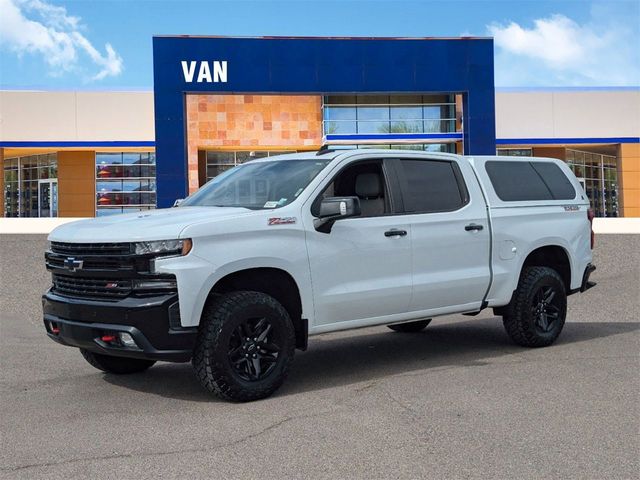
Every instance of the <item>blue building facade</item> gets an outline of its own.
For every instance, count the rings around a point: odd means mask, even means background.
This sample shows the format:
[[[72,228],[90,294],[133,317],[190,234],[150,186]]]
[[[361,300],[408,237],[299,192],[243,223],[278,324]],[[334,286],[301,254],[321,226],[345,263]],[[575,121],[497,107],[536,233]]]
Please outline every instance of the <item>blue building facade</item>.
[[[176,199],[185,197],[189,191],[187,107],[187,96],[204,94],[225,95],[318,95],[325,99],[358,98],[384,98],[392,114],[407,111],[407,107],[393,103],[392,97],[454,95],[460,99],[459,129],[438,128],[436,121],[444,125],[448,119],[430,119],[425,106],[420,102],[423,114],[419,120],[403,121],[404,130],[394,129],[393,119],[354,120],[341,124],[333,117],[325,116],[324,141],[360,144],[364,142],[386,142],[391,145],[404,142],[460,141],[464,154],[494,154],[496,146],[493,40],[488,38],[423,39],[359,38],[272,38],[172,37],[153,38],[155,128],[157,167],[157,207],[171,206]],[[384,126],[387,121],[389,128],[350,130],[348,125]],[[336,105],[331,112],[346,113]]]

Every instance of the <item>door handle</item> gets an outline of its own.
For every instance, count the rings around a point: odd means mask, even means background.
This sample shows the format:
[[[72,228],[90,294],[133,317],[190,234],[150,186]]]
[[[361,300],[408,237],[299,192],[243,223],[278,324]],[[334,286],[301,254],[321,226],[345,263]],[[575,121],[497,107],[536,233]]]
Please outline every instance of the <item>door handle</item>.
[[[406,230],[390,229],[392,230],[387,231],[384,233],[385,237],[400,236],[405,236],[407,235],[407,231]]]
[[[467,225],[466,224],[465,229],[467,231],[479,231],[483,229],[483,225],[481,225],[472,223]]]

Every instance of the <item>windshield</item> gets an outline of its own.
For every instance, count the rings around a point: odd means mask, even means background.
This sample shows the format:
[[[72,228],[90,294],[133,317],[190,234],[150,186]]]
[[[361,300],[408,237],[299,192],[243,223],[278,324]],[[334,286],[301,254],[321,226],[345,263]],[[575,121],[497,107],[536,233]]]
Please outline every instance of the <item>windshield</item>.
[[[283,207],[296,199],[319,172],[328,164],[330,160],[279,160],[281,161],[251,162],[233,168],[214,178],[180,204],[180,207],[191,206],[242,207],[252,209],[269,209]]]

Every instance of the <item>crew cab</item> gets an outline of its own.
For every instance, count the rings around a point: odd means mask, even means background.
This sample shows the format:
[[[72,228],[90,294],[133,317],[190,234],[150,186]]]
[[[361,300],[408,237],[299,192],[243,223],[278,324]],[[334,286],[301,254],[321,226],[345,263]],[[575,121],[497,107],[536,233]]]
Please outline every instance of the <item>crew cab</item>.
[[[157,361],[192,362],[201,385],[216,396],[235,401],[255,400],[270,395],[284,382],[296,349],[306,349],[309,335],[386,324],[394,332],[420,332],[434,317],[452,314],[475,314],[489,307],[501,317],[512,341],[527,348],[551,345],[563,329],[567,311],[567,295],[592,288],[593,218],[586,195],[570,169],[560,160],[541,158],[473,157],[405,150],[330,150],[291,154],[250,161],[222,173],[174,208],[77,221],[58,227],[50,234],[45,266],[52,272],[52,286],[43,296],[44,323],[48,336],[61,344],[77,347],[89,364],[108,373],[123,374],[144,371]]]

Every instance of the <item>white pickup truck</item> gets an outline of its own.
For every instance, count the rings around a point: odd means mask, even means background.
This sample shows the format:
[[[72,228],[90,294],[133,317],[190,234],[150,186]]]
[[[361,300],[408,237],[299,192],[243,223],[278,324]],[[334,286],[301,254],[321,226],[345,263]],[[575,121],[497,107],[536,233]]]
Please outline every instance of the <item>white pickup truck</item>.
[[[222,398],[242,402],[270,396],[284,381],[296,348],[305,350],[309,335],[382,324],[397,332],[419,332],[435,317],[450,314],[475,314],[488,307],[503,318],[508,335],[520,346],[539,347],[550,345],[562,331],[567,309],[567,295],[591,288],[593,234],[588,199],[570,169],[562,161],[540,158],[470,157],[425,152],[359,149],[292,154],[251,161],[220,174],[175,208],[78,221],[56,228],[49,237],[50,246],[44,257],[54,281],[43,297],[44,322],[48,335],[59,343],[80,348],[85,360],[102,371],[121,374],[143,371],[158,361],[191,361],[203,387]]]

